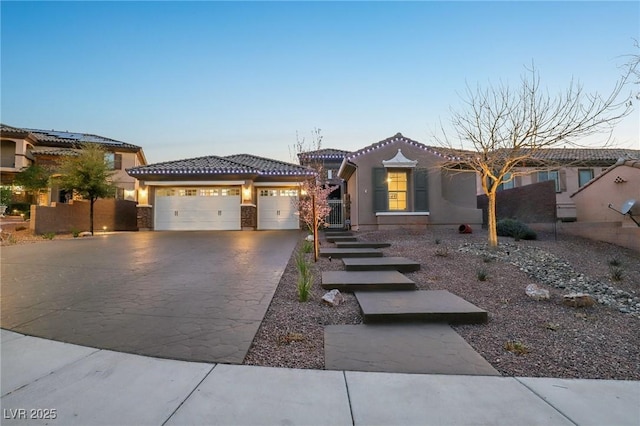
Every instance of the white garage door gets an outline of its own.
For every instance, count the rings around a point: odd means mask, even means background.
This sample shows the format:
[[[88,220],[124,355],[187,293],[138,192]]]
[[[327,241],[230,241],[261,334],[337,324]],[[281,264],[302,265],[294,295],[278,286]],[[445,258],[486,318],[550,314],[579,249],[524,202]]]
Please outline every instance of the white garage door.
[[[192,188],[178,188],[171,187],[156,189],[155,198],[155,230],[241,230],[240,209],[241,201],[239,188],[208,187]]]
[[[298,189],[268,188],[258,190],[258,229],[264,230],[285,229],[299,229],[299,216],[294,205],[293,200],[298,197]]]

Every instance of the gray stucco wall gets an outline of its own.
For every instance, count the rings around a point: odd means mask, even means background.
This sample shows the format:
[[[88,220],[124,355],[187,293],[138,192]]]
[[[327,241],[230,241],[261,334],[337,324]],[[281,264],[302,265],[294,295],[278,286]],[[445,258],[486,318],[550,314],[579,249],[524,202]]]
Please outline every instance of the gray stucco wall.
[[[414,225],[419,226],[457,224],[465,223],[472,224],[482,224],[482,211],[476,208],[476,181],[475,174],[470,172],[452,173],[440,170],[441,157],[420,147],[409,144],[400,140],[388,144],[363,155],[354,158],[350,161],[357,166],[357,170],[348,181],[348,190],[351,195],[351,224],[359,229],[377,229],[380,222],[374,211],[374,195],[373,168],[383,167],[382,161],[394,158],[400,148],[403,155],[409,159],[418,161],[416,168],[428,169],[428,185],[429,217],[414,216],[410,221],[406,217],[398,216],[394,223],[400,226]],[[414,211],[412,169],[409,170],[408,211]],[[393,226],[393,218],[384,217],[385,227]]]

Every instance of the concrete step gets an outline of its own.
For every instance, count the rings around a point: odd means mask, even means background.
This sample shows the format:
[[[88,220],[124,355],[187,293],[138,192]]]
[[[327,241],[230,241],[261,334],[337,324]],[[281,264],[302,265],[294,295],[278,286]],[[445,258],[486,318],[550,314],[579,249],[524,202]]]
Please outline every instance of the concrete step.
[[[347,271],[368,271],[391,270],[395,270],[401,272],[412,272],[420,269],[420,263],[414,261],[403,257],[383,257],[379,258],[346,258],[342,259],[343,262]]]
[[[376,242],[372,242],[355,241],[351,242],[335,242],[336,247],[341,248],[384,248],[392,246],[390,243]]]
[[[350,242],[357,241],[357,238],[354,236],[328,236],[324,238],[329,242]]]
[[[324,235],[326,236],[324,237],[333,236],[352,236],[354,235],[352,231],[325,231]]]
[[[325,365],[326,370],[369,371],[399,373],[459,375],[476,375],[499,376],[498,372],[459,335],[447,324],[415,324],[335,325],[325,326],[324,337]]]
[[[322,273],[322,288],[329,290],[333,289],[337,289],[343,292],[366,291],[411,290],[415,290],[416,286],[414,282],[399,272],[395,271],[326,271]]]
[[[382,257],[383,253],[379,249],[365,248],[322,248],[319,253],[321,257],[344,258],[359,258],[378,257]]]
[[[488,319],[487,312],[459,297],[445,290],[433,290],[431,291],[399,292],[358,292],[354,293],[360,305],[363,316],[363,322],[367,323],[394,322],[442,322],[456,324],[469,324],[486,323]]]

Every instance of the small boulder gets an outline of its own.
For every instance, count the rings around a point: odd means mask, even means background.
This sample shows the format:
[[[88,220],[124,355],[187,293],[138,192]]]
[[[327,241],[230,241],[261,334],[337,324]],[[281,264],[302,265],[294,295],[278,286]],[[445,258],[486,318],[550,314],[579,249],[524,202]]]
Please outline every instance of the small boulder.
[[[305,239],[307,241],[313,242],[314,241],[314,237],[311,233],[310,235],[307,235]]]
[[[88,237],[92,236],[92,233],[88,231],[84,231],[86,232],[81,232],[77,235],[80,237]]]
[[[344,297],[340,292],[339,290],[335,289],[333,289],[325,294],[322,298],[323,302],[328,304],[331,306],[337,306],[344,302]]]
[[[542,300],[546,300],[550,298],[549,291],[545,289],[540,288],[535,284],[530,284],[526,287],[525,291],[527,295],[528,296],[533,299],[538,301]]]
[[[564,305],[576,308],[589,307],[593,306],[596,303],[594,298],[588,294],[582,293],[571,293],[563,296],[563,303]]]

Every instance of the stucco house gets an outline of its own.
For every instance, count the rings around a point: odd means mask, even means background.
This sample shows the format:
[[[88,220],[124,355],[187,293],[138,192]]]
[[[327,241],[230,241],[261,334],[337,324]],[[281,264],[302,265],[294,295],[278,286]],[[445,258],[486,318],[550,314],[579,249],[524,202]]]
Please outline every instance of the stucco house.
[[[128,174],[140,181],[139,214],[145,224],[139,224],[141,229],[168,230],[242,230],[300,229],[300,220],[292,199],[299,197],[299,184],[314,175],[313,171],[302,166],[247,154],[223,156],[208,156],[153,164],[126,169]]]
[[[584,185],[571,195],[576,208],[578,222],[621,222],[622,227],[635,227],[639,226],[627,215],[623,216],[618,212],[627,200],[636,200],[635,204],[631,211],[636,220],[640,220],[640,159],[620,159],[618,162]]]
[[[96,143],[103,147],[106,153],[106,158],[113,166],[114,173],[113,180],[117,188],[116,198],[137,201],[138,187],[138,181],[126,173],[126,168],[147,164],[144,153],[141,147],[128,143],[97,135],[87,133],[21,128],[14,127],[2,124],[0,129],[1,159],[0,177],[2,185],[12,187],[15,194],[19,195],[24,191],[13,184],[15,175],[32,164],[37,164],[51,169],[55,173],[56,166],[62,156],[77,155],[80,143]],[[45,205],[56,202],[67,202],[71,195],[58,188],[53,179],[52,184],[47,193],[41,195],[38,204]]]
[[[345,189],[346,195],[350,201],[350,214],[351,226],[357,230],[371,230],[404,227],[417,227],[466,224],[480,226],[482,222],[482,212],[477,208],[476,195],[476,174],[472,171],[460,171],[452,172],[441,168],[443,162],[455,161],[454,157],[449,156],[438,149],[405,137],[399,133],[393,136],[346,155],[338,172],[339,177],[346,181]]]
[[[321,178],[327,185],[338,186],[337,190],[333,191],[330,198],[340,198],[343,190],[342,186],[343,182],[338,175],[339,170],[343,160],[350,152],[345,150],[330,148],[324,148],[319,150],[304,152],[297,155],[301,166],[312,167],[317,163],[322,167],[323,175]]]
[[[502,185],[502,189],[509,189],[549,180],[555,181],[557,218],[564,221],[577,220],[577,209],[572,195],[594,178],[600,175],[620,159],[640,158],[640,150],[624,149],[598,149],[576,148],[556,148],[552,149],[542,149],[533,155],[530,161],[535,165],[519,167],[517,171],[525,171],[524,176],[517,176],[512,180]],[[482,194],[482,187],[480,178],[477,180],[477,193]],[[525,173],[530,169],[531,173]]]

